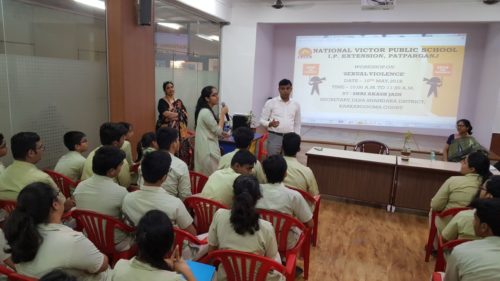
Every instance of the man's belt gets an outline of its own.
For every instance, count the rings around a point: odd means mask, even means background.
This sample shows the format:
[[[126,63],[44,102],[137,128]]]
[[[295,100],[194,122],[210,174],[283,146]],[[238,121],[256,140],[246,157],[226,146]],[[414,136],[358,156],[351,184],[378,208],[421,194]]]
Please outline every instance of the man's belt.
[[[267,131],[271,134],[274,134],[280,136],[284,136],[285,133],[280,133],[272,131]]]

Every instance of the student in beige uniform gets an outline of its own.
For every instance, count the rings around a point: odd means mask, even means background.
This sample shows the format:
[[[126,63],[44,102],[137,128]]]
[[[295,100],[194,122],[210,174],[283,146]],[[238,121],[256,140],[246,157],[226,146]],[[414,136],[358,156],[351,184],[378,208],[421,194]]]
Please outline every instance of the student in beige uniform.
[[[464,210],[455,215],[443,230],[441,234],[443,238],[447,241],[457,239],[479,239],[474,230],[474,218],[475,210]],[[495,198],[500,198],[500,176],[493,176],[485,182],[480,188],[478,196],[480,199]]]
[[[4,228],[5,236],[10,246],[11,259],[16,265],[18,273],[32,277],[38,278],[55,269],[62,269],[76,276],[80,280],[106,280],[110,272],[107,257],[98,250],[81,232],[77,232],[60,223],[64,210],[64,195],[58,190],[44,183],[34,183],[25,187],[19,194],[16,207],[7,220]],[[38,236],[42,239],[32,239]]]
[[[126,160],[130,167],[134,162],[132,156],[132,149],[130,141],[134,133],[132,124],[131,124],[127,122],[119,122],[119,124],[123,126],[126,130],[127,132],[125,136],[125,139],[121,147],[121,149],[125,152],[126,156]]]
[[[165,259],[165,255],[171,250],[174,240],[174,232],[172,223],[166,214],[157,210],[150,210],[142,217],[137,226],[136,236],[135,240],[138,246],[138,255],[130,260],[119,260],[114,267],[112,281],[133,281],[137,280],[160,281],[181,281],[183,280],[192,281],[196,280],[192,272],[186,263],[179,255],[178,249],[174,249],[174,257],[170,259]]]
[[[136,150],[137,154],[137,158],[136,162],[140,162],[144,156],[144,155],[157,150],[159,149],[156,136],[156,133],[152,132],[147,132],[142,135],[141,139],[137,144]]]
[[[0,133],[0,158],[5,157],[3,156],[7,155],[8,147],[7,149],[7,144],[4,138],[3,134]],[[0,161],[0,175],[4,172],[5,168],[5,167],[1,160]]]
[[[262,209],[271,210],[290,215],[295,217],[307,227],[312,228],[314,224],[313,219],[313,215],[309,206],[300,193],[294,190],[288,188],[282,183],[287,173],[287,163],[281,155],[272,155],[263,161],[263,167],[269,184],[262,184],[261,187],[263,196],[257,203],[257,208]],[[301,231],[297,229],[291,229],[287,241],[287,247],[291,248],[296,245]]]
[[[63,175],[69,178],[76,183],[79,181],[82,175],[84,165],[86,158],[81,154],[88,150],[88,141],[85,134],[81,132],[77,131],[69,131],[63,136],[64,141],[64,145],[68,148],[69,152],[62,156],[58,161],[54,169],[54,171]]]
[[[56,184],[49,175],[40,170],[34,165],[42,159],[44,150],[44,146],[37,133],[32,132],[21,132],[11,137],[11,149],[14,160],[12,164],[6,168],[4,172],[0,176],[0,199],[5,200],[16,200],[17,197],[20,191],[27,185],[34,182],[43,182],[55,188],[57,188]]]
[[[219,170],[231,167],[231,161],[233,157],[238,151],[243,150],[248,150],[254,138],[254,132],[250,128],[246,127],[240,127],[233,131],[232,137],[233,136],[236,148],[235,150],[224,155],[221,158],[217,169]],[[260,162],[257,160],[252,171],[252,175],[256,176],[260,183],[266,183],[266,178],[264,173]]]
[[[231,210],[221,209],[217,210],[209,229],[208,239],[209,247],[209,252],[218,249],[231,250],[235,250],[252,253],[268,257],[281,263],[274,228],[270,222],[260,219],[256,209],[256,203],[262,196],[257,179],[253,176],[246,175],[242,175],[237,177],[234,183],[234,203]],[[217,281],[226,280],[226,275],[220,266],[217,275]],[[270,273],[265,280],[280,280],[282,276],[276,273]]]
[[[300,150],[301,140],[300,134],[292,133],[288,133],[283,136],[283,142],[282,149],[285,160],[287,164],[287,174],[283,182],[285,185],[294,187],[305,191],[314,196],[319,194],[318,186],[314,174],[310,168],[302,164],[297,160],[296,155]]]
[[[77,209],[93,211],[119,219],[123,218],[121,211],[123,201],[127,193],[127,190],[112,180],[119,174],[124,162],[125,154],[122,150],[113,146],[101,146],[94,154],[92,167],[93,171],[93,175],[89,178],[79,183],[74,191],[74,195]],[[121,251],[128,250],[133,240],[120,230],[115,230],[114,238],[116,250]]]
[[[464,176],[453,176],[446,180],[431,200],[431,210],[436,211],[443,211],[451,208],[466,207],[477,193],[481,184],[485,182],[492,174],[489,170],[490,164],[488,157],[481,152],[475,152],[468,155],[465,159],[461,161],[461,172]],[[449,221],[449,219],[436,219],[436,225],[439,231],[441,232]]]
[[[145,182],[140,186],[140,190],[127,194],[124,199],[122,209],[128,221],[133,225],[137,225],[142,216],[149,211],[155,209],[162,211],[166,213],[175,226],[196,235],[196,230],[193,225],[193,220],[180,199],[169,194],[161,187],[162,182],[166,179],[171,163],[171,159],[168,153],[160,151],[156,151],[150,153],[145,156],[141,164],[142,175]]]
[[[15,270],[15,264],[12,262],[10,253],[7,252],[8,246],[7,242],[5,238],[4,233],[2,229],[0,229],[0,264],[4,265],[8,265],[11,268]]]
[[[123,126],[117,123],[106,122],[100,126],[100,139],[101,145],[111,145],[121,149],[127,133],[127,129]],[[126,188],[130,186],[131,182],[130,167],[127,161],[124,159],[123,165],[121,170],[119,174],[115,178],[118,184]],[[100,147],[96,147],[88,156],[85,162],[83,171],[81,179],[82,181],[88,178],[93,175],[92,166],[92,160],[96,151]]]
[[[476,212],[474,220],[474,228],[477,235],[484,239],[467,242],[455,247],[447,261],[446,273],[444,281],[494,281],[499,280],[500,272],[500,198],[490,198],[488,199],[481,199],[475,200],[471,203],[471,207],[475,208]]]
[[[256,161],[256,157],[247,150],[241,150],[236,152],[231,161],[231,167],[215,171],[208,179],[200,195],[201,197],[213,200],[221,203],[229,207],[233,205],[233,184],[235,179],[240,175],[250,175]]]

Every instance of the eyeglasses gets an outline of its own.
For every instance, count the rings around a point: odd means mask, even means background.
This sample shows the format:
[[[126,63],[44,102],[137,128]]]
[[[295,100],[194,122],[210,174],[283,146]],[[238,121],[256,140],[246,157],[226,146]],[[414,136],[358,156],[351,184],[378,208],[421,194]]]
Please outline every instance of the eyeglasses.
[[[456,126],[457,128],[462,127],[467,127],[463,124],[457,124]]]
[[[45,150],[45,146],[43,144],[39,146],[35,149],[39,150],[43,150],[41,151]]]

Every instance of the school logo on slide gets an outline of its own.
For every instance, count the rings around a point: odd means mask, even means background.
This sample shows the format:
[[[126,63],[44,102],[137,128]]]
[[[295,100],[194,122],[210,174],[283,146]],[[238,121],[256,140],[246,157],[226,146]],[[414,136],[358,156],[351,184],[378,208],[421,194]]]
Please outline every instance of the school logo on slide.
[[[312,50],[309,48],[302,48],[298,50],[298,57],[299,59],[312,58]]]

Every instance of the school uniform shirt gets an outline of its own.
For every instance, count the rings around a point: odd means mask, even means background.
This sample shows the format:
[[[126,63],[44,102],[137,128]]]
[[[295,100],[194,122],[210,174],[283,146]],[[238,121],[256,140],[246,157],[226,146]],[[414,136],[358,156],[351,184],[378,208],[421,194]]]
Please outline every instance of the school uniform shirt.
[[[21,190],[29,184],[36,182],[41,182],[49,185],[55,188],[57,188],[56,184],[49,175],[40,170],[33,164],[24,161],[14,160],[12,164],[8,166],[2,174],[0,174],[0,199],[5,200],[16,200],[18,195]]]
[[[125,159],[129,165],[132,165],[134,163],[132,158],[132,154],[131,143],[127,140],[125,140],[121,148],[121,150],[125,152],[126,157]]]
[[[196,129],[194,163],[194,171],[205,175],[210,176],[217,168],[221,156],[219,144],[219,136],[222,136],[223,131],[219,126],[217,121],[211,111],[206,108],[202,108],[198,114]]]
[[[478,239],[481,237],[477,237],[474,228],[474,218],[475,210],[464,210],[455,215],[449,222],[446,226],[441,233],[442,237],[447,241],[458,239]]]
[[[169,194],[162,187],[141,185],[140,190],[133,192],[127,194],[124,199],[122,210],[126,217],[132,225],[137,225],[140,220],[144,215],[146,213],[151,210],[159,210],[164,212],[171,220],[174,226],[177,226],[182,229],[185,229],[193,223],[193,220],[182,201],[180,199]]]
[[[79,181],[82,175],[84,165],[86,159],[78,152],[74,151],[70,151],[62,156],[58,161],[54,169],[54,171],[63,175],[71,179],[72,181],[77,182]]]
[[[234,194],[233,189],[233,185],[235,180],[240,174],[235,172],[232,168],[227,168],[215,171],[208,179],[200,195],[201,197],[213,200],[221,203],[229,207],[231,207],[233,203],[233,198]]]
[[[122,259],[117,262],[113,270],[112,281],[134,281],[138,280],[159,281],[181,281],[185,280],[182,275],[177,273],[173,271],[164,270],[156,268],[144,262],[140,261],[135,257],[130,260],[126,260]]]
[[[4,264],[4,261],[8,259],[8,258],[12,255],[5,252],[6,248],[8,248],[8,245],[2,229],[0,229],[0,264]]]
[[[5,167],[3,163],[0,161],[0,175],[5,171]]]
[[[79,183],[76,188],[73,194],[77,209],[92,211],[110,216],[119,219],[123,218],[121,212],[123,201],[128,192],[125,188],[114,182],[112,178],[95,174],[89,178]],[[125,250],[130,247],[131,242],[126,234],[118,230],[115,230],[114,238],[115,244],[115,248],[118,250]]]
[[[231,167],[231,163],[232,159],[236,153],[237,151],[238,153],[239,149],[235,149],[235,150],[226,154],[221,157],[217,170],[219,170]],[[258,179],[259,183],[267,183],[267,180],[261,164],[258,160],[257,160],[252,171],[252,175],[253,175]]]
[[[175,154],[169,153],[172,160],[171,166],[166,179],[161,186],[171,195],[179,198],[183,201],[188,197],[192,195],[191,190],[191,185],[188,167],[186,163],[174,155]]]
[[[19,263],[15,265],[18,273],[29,276],[39,278],[55,269],[61,269],[76,277],[79,280],[107,280],[111,275],[111,271],[109,270],[96,274],[91,274],[96,272],[100,269],[104,259],[104,255],[95,247],[93,243],[80,232],[75,231],[68,227],[61,224],[38,224],[38,230],[43,239],[43,241],[35,257],[32,261]]]
[[[444,281],[454,281],[458,280],[463,281],[498,281],[500,277],[500,237],[496,236],[490,236],[482,239],[464,243],[455,247],[447,260],[447,266]]]
[[[114,180],[120,185],[127,188],[130,186],[131,182],[130,167],[126,159],[125,160],[124,158],[122,167],[120,172],[116,178]],[[87,158],[84,165],[83,172],[81,178],[82,181],[87,179],[91,177],[93,174],[92,165],[92,161],[96,151],[102,146],[99,146],[90,153]]]
[[[248,233],[241,235],[235,232],[230,220],[231,210],[223,209],[218,209],[214,215],[212,223],[210,226],[208,234],[208,244],[222,250],[236,250],[255,254],[268,257],[280,261],[279,256],[277,243],[274,228],[270,222],[260,219],[259,220],[259,230],[254,233],[253,235]],[[225,273],[219,269],[217,273],[217,280],[225,280]],[[281,276],[275,273],[276,274],[269,274],[267,280],[275,280],[280,278]]]
[[[303,190],[314,196],[318,195],[319,193],[317,182],[313,173],[310,168],[302,164],[294,157],[285,156],[284,158],[287,164],[287,175],[283,182],[287,186],[295,187],[295,188]]]

